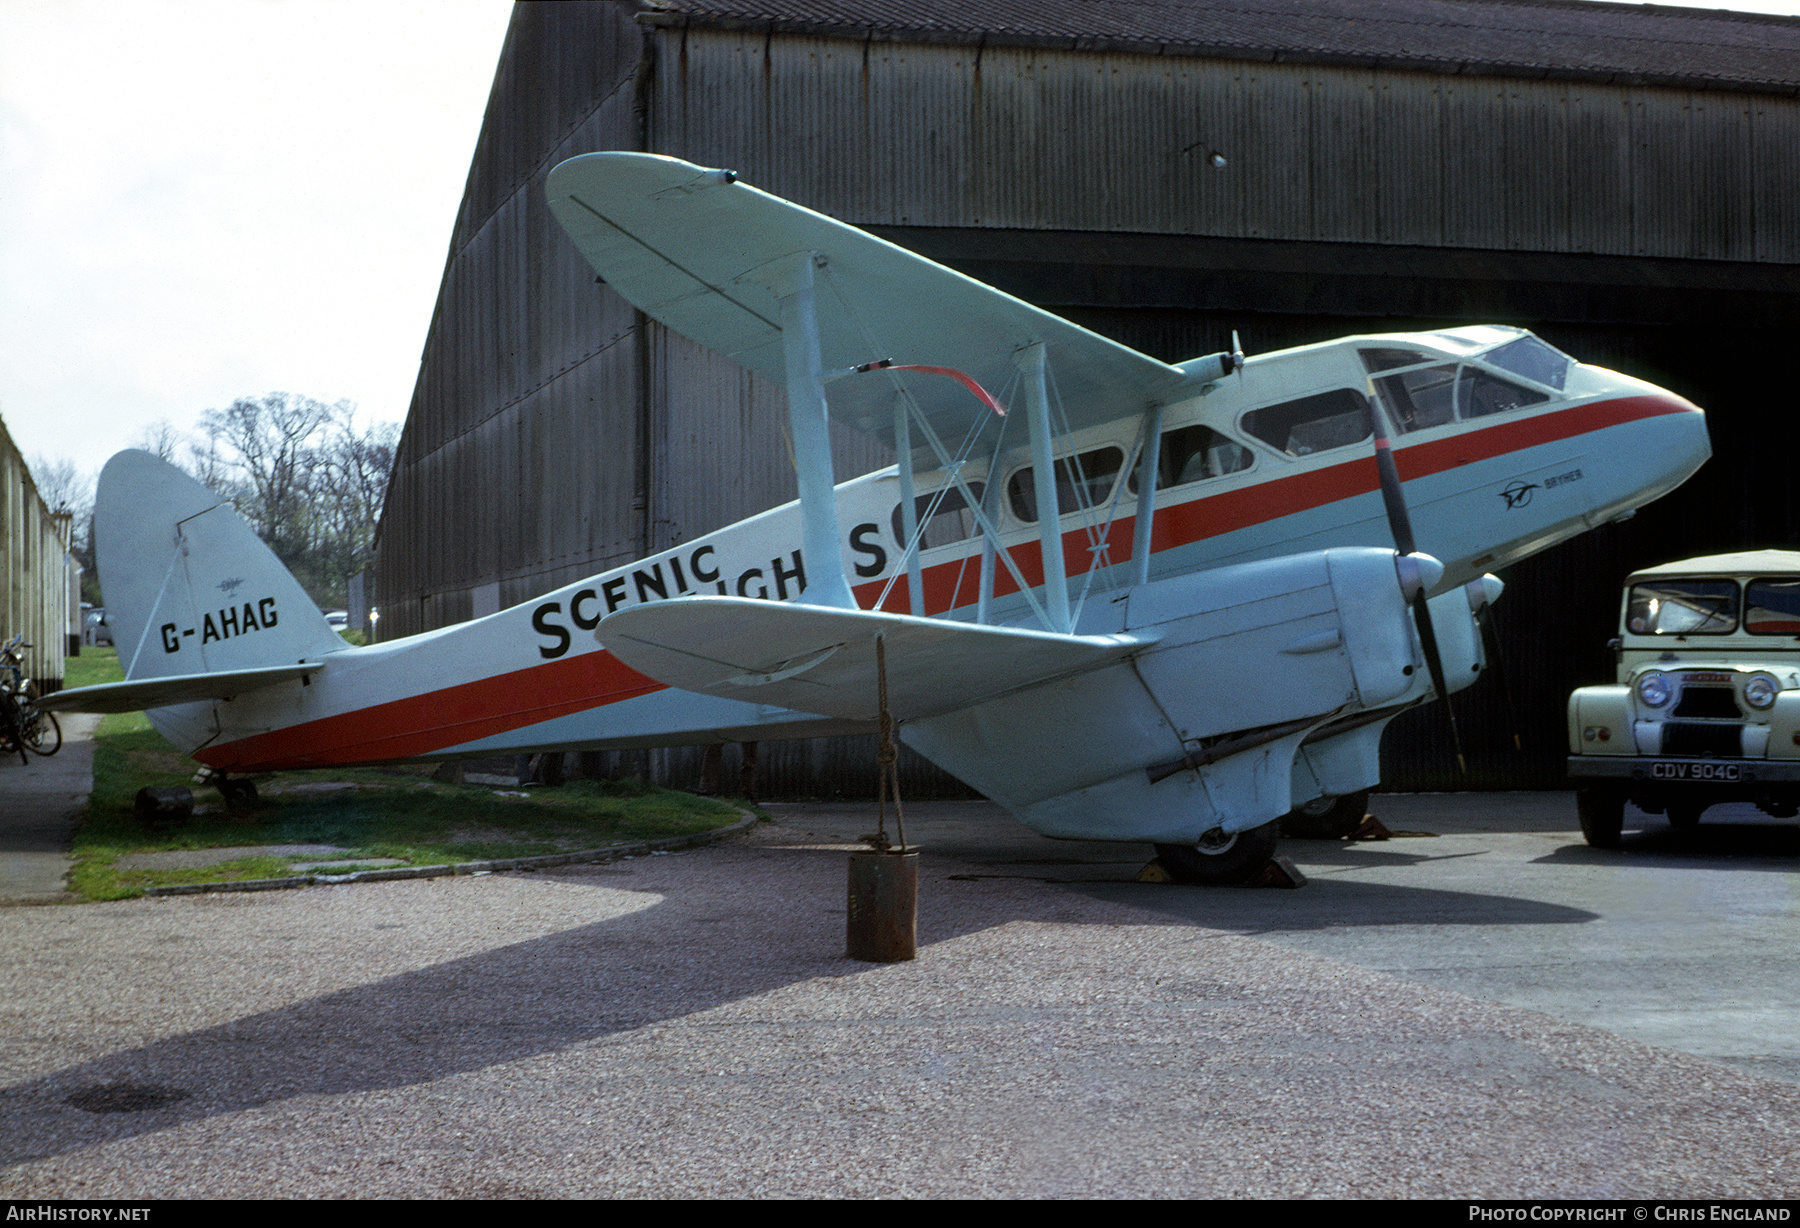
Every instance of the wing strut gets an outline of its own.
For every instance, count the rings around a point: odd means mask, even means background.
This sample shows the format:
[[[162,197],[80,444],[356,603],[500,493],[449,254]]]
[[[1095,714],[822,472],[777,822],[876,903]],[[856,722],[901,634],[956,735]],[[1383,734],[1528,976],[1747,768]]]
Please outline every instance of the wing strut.
[[[1156,490],[1160,459],[1163,407],[1159,402],[1152,405],[1148,412],[1145,430],[1146,437],[1140,451],[1136,516],[1132,551],[1133,585],[1142,585],[1148,582],[1151,556],[1153,519],[1156,502]]]
[[[815,252],[801,251],[775,263],[770,271],[779,303],[789,411],[802,522],[804,556],[811,561],[813,572],[806,584],[803,597],[810,604],[846,609],[858,608],[843,570],[826,402],[824,397],[814,287]]]
[[[925,616],[921,565],[919,557],[919,541],[914,471],[909,416],[904,396],[897,391],[893,397],[895,434],[901,492],[901,508],[910,612],[915,616]]]
[[[1017,356],[1027,405],[1037,516],[1049,631],[1067,634],[1072,630],[1061,536],[1059,503],[1053,455],[1053,444],[1045,369],[1045,345],[1036,341],[1020,350]]]

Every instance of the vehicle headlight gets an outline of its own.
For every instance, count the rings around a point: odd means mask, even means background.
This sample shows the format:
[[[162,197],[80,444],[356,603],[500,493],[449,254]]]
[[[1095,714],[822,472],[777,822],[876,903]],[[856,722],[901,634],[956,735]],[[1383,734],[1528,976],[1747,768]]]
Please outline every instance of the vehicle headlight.
[[[1637,698],[1648,707],[1657,708],[1664,706],[1671,699],[1672,689],[1669,678],[1666,674],[1652,670],[1640,675],[1635,684]]]
[[[1744,685],[1743,696],[1745,700],[1753,709],[1765,710],[1772,706],[1781,688],[1779,682],[1772,675],[1759,673],[1751,676]]]

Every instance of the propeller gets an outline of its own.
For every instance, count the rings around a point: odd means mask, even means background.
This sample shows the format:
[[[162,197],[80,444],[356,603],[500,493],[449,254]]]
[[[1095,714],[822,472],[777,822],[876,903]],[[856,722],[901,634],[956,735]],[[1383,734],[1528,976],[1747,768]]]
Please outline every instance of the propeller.
[[[1438,642],[1427,603],[1427,587],[1419,573],[1415,559],[1418,553],[1408,510],[1386,432],[1385,417],[1377,408],[1372,384],[1365,404],[1374,442],[1381,491],[1402,581],[1410,596],[1414,619],[1432,684],[1444,707],[1460,772],[1466,776],[1467,768],[1458,724],[1450,700]]]
[[[1493,602],[1497,599],[1504,586],[1497,576],[1485,575],[1465,586],[1471,608],[1483,632],[1490,672],[1495,675],[1502,691],[1511,739],[1516,751],[1523,751],[1516,705],[1504,661]]]

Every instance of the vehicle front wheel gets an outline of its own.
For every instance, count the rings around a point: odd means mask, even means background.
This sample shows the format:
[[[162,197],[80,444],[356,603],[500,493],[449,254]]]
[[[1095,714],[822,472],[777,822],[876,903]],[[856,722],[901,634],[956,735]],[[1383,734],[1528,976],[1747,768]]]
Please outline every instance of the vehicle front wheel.
[[[1366,790],[1338,797],[1322,797],[1292,810],[1280,820],[1281,835],[1294,838],[1341,840],[1353,833],[1360,825],[1367,811],[1369,794]]]
[[[1204,834],[1197,845],[1155,844],[1158,861],[1177,882],[1201,885],[1233,885],[1247,880],[1269,862],[1278,843],[1280,822],[1274,821],[1258,827],[1228,834],[1216,828]]]
[[[1577,790],[1576,798],[1581,831],[1587,843],[1595,848],[1616,848],[1620,842],[1622,832],[1624,796],[1616,791],[1596,788]]]

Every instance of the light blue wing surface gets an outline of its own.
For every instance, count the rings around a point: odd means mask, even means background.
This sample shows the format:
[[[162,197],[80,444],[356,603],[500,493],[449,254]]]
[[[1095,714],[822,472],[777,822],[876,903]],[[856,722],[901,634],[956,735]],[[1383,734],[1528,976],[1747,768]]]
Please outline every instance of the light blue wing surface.
[[[769,268],[798,252],[817,253],[817,306],[823,367],[827,372],[879,360],[956,368],[996,394],[1009,382],[1019,348],[1041,342],[1071,430],[1138,413],[1183,382],[1183,372],[883,240],[705,168],[658,155],[614,152],[579,156],[554,167],[548,181],[550,208],[601,278],[642,311],[676,331],[780,383],[785,377],[776,295],[768,286]],[[827,390],[833,416],[892,445],[895,381],[903,379],[932,425],[944,439],[958,439],[988,411],[953,379],[878,371],[837,380]]]

